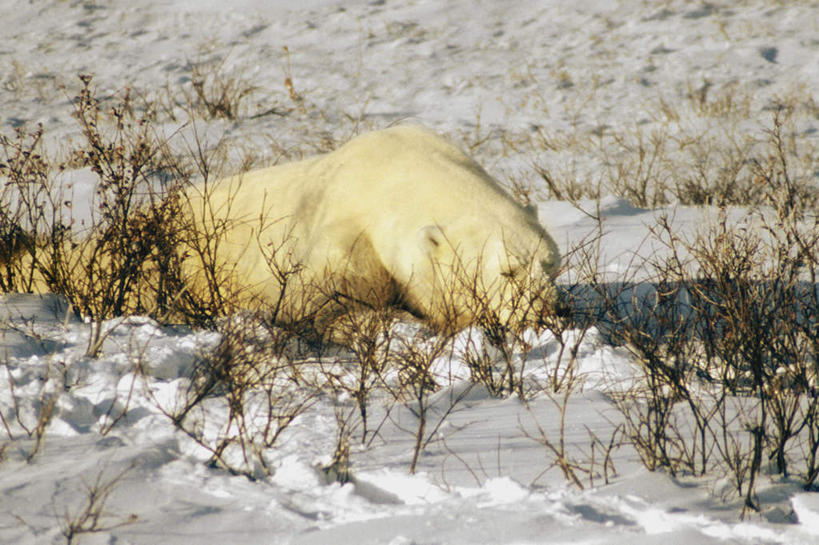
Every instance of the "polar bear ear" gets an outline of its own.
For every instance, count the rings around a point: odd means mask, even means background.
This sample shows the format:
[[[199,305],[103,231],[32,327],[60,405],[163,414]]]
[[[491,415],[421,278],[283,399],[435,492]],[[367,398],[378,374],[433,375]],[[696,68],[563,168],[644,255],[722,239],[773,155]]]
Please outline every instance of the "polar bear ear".
[[[418,235],[419,246],[427,253],[431,253],[434,252],[445,243],[445,237],[441,228],[436,225],[429,225],[420,229]]]

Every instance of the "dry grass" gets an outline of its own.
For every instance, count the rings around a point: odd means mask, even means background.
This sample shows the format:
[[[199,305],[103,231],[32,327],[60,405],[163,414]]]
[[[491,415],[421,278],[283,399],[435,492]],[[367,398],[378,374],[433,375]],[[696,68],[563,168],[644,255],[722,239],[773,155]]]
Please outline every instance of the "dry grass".
[[[601,125],[591,132],[576,127],[573,131],[553,134],[541,126],[529,142],[535,170],[552,198],[574,201],[611,194],[626,198],[637,207],[652,208],[670,203],[756,206],[765,204],[766,189],[756,165],[768,163],[769,157],[784,155],[789,162],[794,183],[802,193],[806,205],[815,209],[819,192],[816,176],[817,156],[813,139],[801,132],[804,123],[816,115],[816,106],[808,93],[798,89],[767,104],[760,105],[753,101],[751,92],[736,85],[715,89],[707,83],[697,87],[690,85],[687,99],[680,104],[661,97],[649,109],[650,121],[642,124]],[[771,140],[774,132],[778,142]]]

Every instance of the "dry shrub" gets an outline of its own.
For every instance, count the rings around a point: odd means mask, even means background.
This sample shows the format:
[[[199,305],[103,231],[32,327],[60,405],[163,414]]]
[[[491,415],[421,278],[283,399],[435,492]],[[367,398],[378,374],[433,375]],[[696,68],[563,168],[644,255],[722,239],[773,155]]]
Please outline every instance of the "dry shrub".
[[[757,165],[770,164],[769,157],[785,157],[792,169],[798,165],[802,176],[792,180],[807,207],[815,207],[817,201],[816,156],[809,134],[803,131],[803,125],[815,115],[815,104],[803,93],[794,92],[775,99],[770,104],[758,105],[752,99],[752,93],[733,84],[717,91],[704,84],[700,89],[690,88],[686,101],[676,104],[661,97],[656,105],[647,111],[650,117],[632,125],[600,126],[591,132],[582,133],[579,127],[571,135],[551,135],[541,128],[531,142],[537,157],[534,167],[552,197],[574,202],[607,194],[622,196],[638,207],[653,208],[672,202],[695,205],[710,204],[721,206],[764,204],[768,194]]]
[[[453,343],[453,336],[444,332],[431,336],[425,335],[422,331],[401,339],[396,362],[399,379],[397,388],[390,389],[394,399],[403,401],[406,407],[415,419],[414,429],[402,428],[414,436],[414,444],[409,469],[411,475],[416,472],[421,453],[439,436],[438,432],[448,417],[468,394],[470,387],[460,389],[452,388],[442,392],[434,400],[432,395],[439,391],[441,378],[435,373],[435,364],[441,358],[452,355]],[[399,428],[403,427],[396,423]]]
[[[819,313],[819,222],[810,212],[815,202],[783,141],[781,118],[775,113],[769,142],[775,154],[752,164],[768,206],[755,211],[744,222],[734,223],[723,210],[718,222],[689,241],[674,233],[667,218],[660,218],[653,235],[668,248],[667,257],[649,260],[647,264],[654,272],[654,284],[615,289],[598,283],[612,337],[630,349],[642,364],[644,383],[617,402],[625,417],[627,434],[648,469],[666,468],[672,473],[709,474],[717,470],[729,473],[746,509],[760,509],[754,488],[763,469],[785,476],[799,473],[805,487],[813,487],[817,474],[817,365],[819,361],[819,332],[814,319]]]
[[[536,332],[549,334],[549,340],[558,344],[558,349],[553,357],[546,384],[535,382],[534,389],[555,393],[564,392],[570,393],[582,387],[583,377],[579,375],[577,368],[577,360],[581,347],[589,334],[601,321],[601,309],[595,303],[589,287],[597,284],[602,237],[603,233],[602,224],[598,224],[598,229],[568,249],[562,259],[558,301],[554,313],[543,317]]]
[[[547,458],[551,458],[551,463],[532,480],[532,486],[544,475],[553,468],[558,468],[568,482],[582,491],[585,487],[583,482],[586,478],[590,486],[594,487],[597,479],[602,477],[605,484],[609,484],[611,475],[617,475],[612,456],[614,451],[621,446],[619,438],[622,430],[622,425],[615,426],[607,443],[600,440],[594,432],[587,428],[589,436],[589,446],[585,449],[579,446],[567,444],[567,419],[569,412],[569,403],[576,384],[569,384],[558,394],[547,392],[546,396],[558,412],[558,427],[556,437],[552,436],[545,431],[531,405],[527,407],[530,416],[528,425],[518,418],[518,427],[524,437],[539,444],[544,448]]]
[[[242,104],[256,89],[243,79],[230,78],[223,76],[220,71],[221,65],[215,69],[195,64],[192,70],[191,84],[195,98],[191,100],[191,103],[199,106],[212,118],[222,117],[233,120],[237,119],[242,111]]]
[[[231,189],[225,202],[217,203],[213,197],[214,188],[222,182],[211,182],[206,175],[200,186],[191,188],[179,199],[184,223],[179,235],[179,242],[184,258],[184,284],[177,294],[178,305],[177,309],[184,321],[212,326],[218,318],[241,310],[240,295],[241,287],[237,285],[233,273],[238,264],[227,264],[220,258],[221,248],[226,242],[233,224],[227,217],[238,189]]]
[[[84,75],[80,92],[75,101],[75,115],[81,128],[83,141],[80,147],[73,150],[70,160],[73,166],[89,169],[97,178],[93,200],[91,224],[84,226],[72,217],[70,202],[66,202],[50,225],[38,226],[38,232],[48,233],[38,252],[37,263],[38,271],[49,290],[66,296],[77,312],[90,319],[93,329],[87,354],[94,355],[100,347],[101,320],[131,314],[144,314],[166,320],[174,311],[178,294],[184,287],[181,271],[181,216],[180,194],[190,175],[168,150],[166,142],[152,130],[151,112],[136,113],[127,90],[111,107],[105,107],[95,95],[91,78]]]
[[[525,381],[527,354],[532,350],[532,342],[545,331],[550,331],[563,338],[567,323],[562,316],[564,303],[558,300],[555,287],[542,269],[540,263],[532,260],[522,264],[518,270],[502,272],[499,278],[487,279],[480,272],[482,258],[474,265],[458,261],[450,271],[445,271],[439,284],[447,287],[438,294],[440,313],[452,323],[462,323],[464,314],[470,318],[470,333],[466,336],[463,357],[470,370],[472,381],[483,384],[494,396],[517,394],[523,400],[527,395]],[[509,256],[508,262],[515,262],[513,256]]]
[[[249,117],[259,117],[272,114],[285,115],[286,111],[279,108],[276,104],[264,111],[264,104],[257,103],[249,104],[255,96],[260,95],[260,89],[242,75],[251,71],[245,66],[236,66],[229,55],[223,58],[210,56],[203,50],[195,60],[189,60],[185,67],[190,73],[190,81],[178,86],[168,84],[141,94],[142,103],[157,111],[159,115],[174,121],[189,121],[193,120],[206,121],[223,119],[233,121]]]
[[[479,274],[480,262],[470,265],[458,260],[451,269],[439,264],[434,305],[436,320],[410,327],[415,331],[399,333],[395,328],[396,319],[407,319],[391,291],[376,282],[372,287],[356,286],[357,297],[348,297],[338,279],[327,279],[323,286],[333,296],[328,298],[341,309],[332,327],[331,338],[342,343],[350,355],[348,365],[336,359],[325,363],[324,372],[335,391],[353,399],[359,412],[358,425],[362,426],[362,445],[374,438],[382,424],[371,430],[368,407],[379,390],[387,391],[390,402],[402,404],[412,417],[412,424],[396,420],[390,403],[385,412],[395,425],[413,436],[415,442],[409,471],[416,472],[421,453],[437,438],[437,431],[472,387],[447,389],[452,378],[439,368],[445,359],[453,357],[459,324],[468,316],[475,321],[461,353],[471,370],[471,384],[484,384],[493,395],[519,394],[522,399],[530,393],[524,390],[525,356],[530,349],[535,328],[541,328],[548,322],[550,327],[558,327],[551,306],[553,291],[550,283],[545,285],[539,262],[487,284]],[[349,415],[341,411],[339,419],[340,430],[351,430]],[[340,439],[338,453],[346,452],[344,441]],[[349,433],[339,436],[347,440]]]
[[[323,373],[328,380],[329,386],[336,395],[345,394],[355,401],[359,417],[358,426],[361,430],[361,444],[367,443],[368,434],[373,436],[377,430],[371,430],[369,426],[369,404],[376,390],[382,388],[387,374],[391,371],[390,367],[394,362],[397,343],[392,327],[394,322],[394,311],[385,307],[377,309],[369,309],[353,308],[333,325],[333,338],[346,346],[352,357],[347,362],[337,359],[323,365]],[[348,416],[339,420],[341,430],[348,428],[352,432]]]
[[[4,178],[0,194],[0,291],[6,292],[19,291],[31,291],[34,287],[37,269],[36,264],[36,227],[53,219],[53,183],[50,177],[48,159],[43,156],[42,145],[43,127],[39,125],[30,135],[18,127],[13,139],[3,135],[0,140],[5,155],[0,165],[0,175]]]
[[[172,281],[178,264],[173,262],[178,210],[174,186],[162,181],[180,174],[179,166],[168,154],[163,141],[151,131],[149,112],[139,116],[134,110],[127,90],[109,110],[95,97],[90,78],[85,75],[73,108],[82,132],[83,143],[73,150],[68,164],[75,168],[87,168],[97,177],[90,223],[73,216],[71,201],[53,181],[54,170],[66,170],[67,163],[54,167],[39,151],[43,128],[38,128],[27,142],[21,131],[16,141],[2,140],[8,158],[2,169],[6,178],[3,213],[12,225],[4,235],[5,290],[27,290],[47,288],[66,295],[77,310],[96,320],[133,312],[160,314],[167,309],[178,285]],[[144,282],[148,276],[159,282]],[[20,259],[21,249],[28,259]]]
[[[134,523],[138,520],[138,516],[132,513],[126,516],[122,516],[111,513],[106,509],[106,505],[120,483],[133,467],[127,466],[122,471],[108,478],[103,470],[98,474],[93,483],[86,485],[85,499],[82,505],[72,513],[66,508],[62,514],[59,522],[61,534],[65,539],[66,545],[71,545],[80,541],[81,536],[85,535],[105,532]]]
[[[272,474],[268,452],[280,439],[283,432],[314,403],[317,393],[313,388],[300,386],[296,361],[288,350],[280,345],[263,320],[252,316],[234,316],[223,321],[219,328],[221,339],[215,348],[201,354],[195,366],[193,375],[173,407],[158,405],[160,410],[173,420],[175,425],[205,449],[211,455],[208,464],[254,480]]]
[[[54,414],[54,409],[59,396],[45,387],[39,392],[38,397],[29,407],[25,400],[20,398],[15,391],[15,382],[8,363],[4,363],[5,373],[4,381],[9,391],[11,399],[11,405],[8,417],[0,410],[0,420],[8,440],[13,441],[26,437],[32,439],[33,443],[25,458],[28,463],[32,462],[43,445],[48,425],[50,424]]]
[[[75,102],[75,114],[80,124],[85,141],[82,148],[75,151],[72,160],[76,166],[89,168],[97,177],[93,224],[83,240],[71,240],[73,246],[71,256],[61,248],[53,248],[46,281],[57,292],[70,294],[76,308],[93,319],[137,313],[160,315],[167,311],[179,286],[178,259],[176,248],[180,228],[176,220],[180,214],[178,195],[181,185],[178,179],[188,176],[169,154],[164,142],[152,132],[150,114],[139,116],[132,109],[128,91],[115,106],[104,110],[90,86],[91,78],[83,78],[83,86]],[[164,181],[172,177],[177,179],[172,186]],[[81,286],[81,275],[87,280]]]
[[[227,220],[220,220],[209,203],[211,167],[207,153],[194,130],[195,146],[186,157],[173,152],[170,140],[154,130],[154,111],[147,105],[136,106],[128,90],[106,101],[97,97],[90,76],[81,76],[82,86],[74,101],[74,113],[80,128],[80,141],[73,143],[66,161],[56,165],[42,154],[42,127],[27,136],[21,129],[14,139],[2,137],[5,159],[0,165],[0,174],[5,175],[0,210],[0,288],[4,291],[50,291],[67,296],[75,311],[87,318],[93,327],[87,354],[95,355],[103,341],[102,320],[141,313],[165,322],[170,321],[212,325],[218,316],[236,309],[237,290],[217,259],[221,239],[231,226]],[[70,169],[88,169],[95,178],[90,217],[75,216],[72,199],[57,182],[55,173]],[[194,177],[202,178],[200,189],[194,189]]]

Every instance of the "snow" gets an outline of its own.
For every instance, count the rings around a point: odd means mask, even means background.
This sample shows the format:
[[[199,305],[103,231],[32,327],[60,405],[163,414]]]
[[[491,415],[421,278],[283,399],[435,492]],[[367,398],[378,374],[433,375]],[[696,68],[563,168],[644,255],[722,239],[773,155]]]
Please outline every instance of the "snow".
[[[179,406],[197,356],[218,343],[218,333],[166,327],[140,316],[105,323],[110,332],[97,359],[84,357],[90,331],[58,297],[3,295],[0,308],[0,408],[8,424],[0,433],[0,543],[18,544],[63,543],[64,521],[80,512],[93,485],[113,482],[102,518],[103,531],[77,537],[83,543],[463,544],[807,544],[819,541],[819,498],[788,483],[768,483],[765,512],[740,522],[736,502],[724,501],[719,491],[731,486],[713,478],[681,479],[643,469],[634,450],[624,447],[614,451],[615,473],[605,478],[601,471],[580,490],[566,481],[537,436],[558,437],[561,395],[539,395],[525,404],[515,396],[499,399],[468,383],[463,354],[473,332],[462,332],[453,356],[435,362],[434,372],[448,383],[432,400],[431,418],[446,417],[411,475],[408,470],[417,418],[401,404],[387,414],[381,399],[373,400],[371,422],[384,424],[368,448],[351,445],[352,482],[328,482],[320,468],[330,462],[336,435],[335,408],[355,411],[351,399],[320,397],[264,455],[271,472],[253,468],[256,481],[205,465],[210,453],[173,425],[167,414]],[[213,121],[202,133],[256,149],[262,163],[274,162],[284,150],[320,151],[324,137],[337,142],[359,130],[405,120],[423,123],[465,141],[490,135],[473,153],[497,177],[530,173],[533,158],[500,154],[492,139],[501,134],[530,134],[541,126],[560,135],[575,127],[622,126],[651,121],[647,106],[660,96],[679,101],[691,86],[737,84],[749,87],[759,105],[800,85],[815,99],[819,83],[819,6],[810,2],[618,2],[541,0],[534,2],[387,0],[343,2],[336,0],[267,1],[40,0],[0,5],[0,122],[4,131],[43,122],[51,153],[58,154],[76,133],[68,101],[80,73],[89,71],[103,96],[128,86],[147,95],[190,83],[192,63],[212,62],[258,87],[241,121]],[[567,447],[572,456],[588,460],[591,435],[608,442],[621,417],[609,398],[637,380],[639,366],[625,349],[607,345],[604,333],[592,328],[581,343],[576,368],[583,385],[569,397],[565,417]],[[617,197],[604,197],[598,210],[605,219],[600,269],[616,278],[628,271],[635,255],[649,256],[658,250],[645,240],[658,214],[669,213],[679,233],[693,233],[715,210],[673,205],[658,211],[640,209]],[[593,235],[598,223],[567,202],[539,201],[538,213],[562,249]],[[529,379],[546,384],[557,359],[558,341],[548,333],[533,339],[525,361]],[[319,115],[253,117],[276,106],[293,107],[284,84],[287,76]],[[63,174],[79,206],[90,195],[88,170]],[[53,413],[36,456],[30,460],[38,414],[53,399]],[[210,426],[226,416],[224,405],[209,403]],[[167,131],[190,129],[168,122]],[[816,119],[804,134],[816,134]]]
[[[413,442],[411,412],[398,406],[373,446],[353,456],[353,481],[347,484],[327,483],[316,468],[327,463],[335,432],[331,406],[321,402],[300,417],[281,444],[268,453],[275,471],[254,481],[205,466],[209,454],[177,430],[162,412],[178,403],[194,353],[213,345],[212,332],[168,331],[143,318],[117,323],[113,338],[98,361],[82,357],[88,326],[47,315],[53,299],[23,298],[28,315],[37,314],[36,326],[54,342],[45,354],[32,338],[13,337],[14,346],[26,345],[34,356],[7,356],[23,421],[31,425],[42,393],[62,388],[43,446],[32,462],[25,462],[33,442],[12,423],[16,439],[6,444],[0,479],[0,537],[8,543],[60,543],[60,520],[82,506],[85,492],[99,477],[105,482],[122,475],[104,509],[108,520],[121,526],[84,538],[82,542],[183,543],[212,540],[247,543],[680,543],[810,543],[816,533],[819,507],[812,493],[798,493],[789,498],[798,523],[742,522],[708,493],[708,484],[693,486],[641,468],[632,453],[618,451],[615,457],[617,473],[607,485],[601,477],[581,491],[568,486],[556,469],[543,473],[550,461],[545,450],[534,440],[537,425],[555,438],[558,412],[553,398],[537,397],[525,405],[515,398],[498,399],[460,379],[431,398],[431,418],[444,413],[453,398],[461,400],[422,457],[419,472],[409,475],[407,465]],[[581,372],[601,379],[586,381],[584,391],[572,394],[567,409],[567,440],[571,448],[586,449],[590,431],[604,440],[618,417],[605,392],[617,386],[611,368],[630,369],[629,358],[591,335],[580,352]],[[145,353],[154,364],[145,376],[135,377],[129,360]],[[556,349],[545,335],[533,351],[546,357]],[[45,376],[56,364],[71,369],[70,376]],[[9,416],[12,404],[6,384],[0,405]],[[124,410],[124,416],[113,426],[110,419]],[[544,362],[529,361],[531,368],[545,367]],[[4,307],[13,311],[17,304],[4,300]]]
[[[803,493],[795,494],[791,499],[791,504],[800,522],[808,534],[819,535],[819,498],[814,494]]]

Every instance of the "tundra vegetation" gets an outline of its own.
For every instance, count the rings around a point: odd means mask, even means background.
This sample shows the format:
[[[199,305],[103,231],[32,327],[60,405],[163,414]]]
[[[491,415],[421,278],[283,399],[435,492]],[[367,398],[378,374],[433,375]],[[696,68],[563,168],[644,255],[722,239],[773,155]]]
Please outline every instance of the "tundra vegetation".
[[[331,335],[317,333],[313,319],[281,320],[282,301],[252,301],[215,258],[229,225],[213,220],[208,195],[219,176],[259,162],[252,154],[232,158],[224,142],[211,146],[197,136],[197,121],[212,116],[234,119],[255,115],[310,115],[311,104],[288,77],[290,102],[256,113],[245,103],[257,90],[252,84],[201,69],[187,92],[165,89],[166,96],[137,97],[127,90],[114,97],[99,98],[91,76],[82,76],[72,103],[79,136],[55,158],[45,152],[46,127],[21,127],[0,137],[0,292],[58,292],[92,328],[86,356],[95,357],[118,320],[141,314],[161,323],[216,330],[220,341],[200,355],[183,395],[173,402],[157,398],[156,405],[181,430],[210,453],[209,465],[258,480],[271,472],[267,456],[288,426],[322,396],[336,400],[337,442],[324,474],[342,483],[355,477],[350,456],[370,447],[384,424],[402,410],[413,414],[412,425],[401,424],[415,440],[409,470],[414,473],[423,450],[438,440],[438,430],[469,394],[469,389],[447,389],[450,379],[437,363],[456,352],[465,362],[471,384],[499,397],[515,396],[525,403],[540,396],[553,400],[565,420],[570,397],[584,387],[574,363],[586,334],[596,327],[610,343],[626,348],[640,364],[639,381],[611,396],[623,419],[610,438],[591,437],[586,452],[567,450],[563,435],[548,437],[541,427],[521,425],[521,434],[541,444],[554,466],[577,488],[612,478],[612,451],[631,447],[645,467],[679,476],[726,476],[744,514],[762,508],[756,489],[762,477],[781,476],[813,490],[819,477],[819,268],[818,159],[811,141],[799,129],[804,119],[817,116],[817,105],[797,91],[759,110],[740,87],[691,89],[687,103],[673,104],[659,96],[651,126],[611,127],[590,132],[550,133],[546,121],[531,135],[497,134],[495,145],[531,158],[530,177],[514,180],[509,190],[526,204],[545,198],[566,200],[598,220],[598,234],[566,249],[558,283],[565,316],[548,313],[513,321],[498,313],[491,287],[462,274],[457,297],[467,293],[477,320],[464,332],[422,323],[395,307],[337,299],[348,311],[328,326]],[[599,242],[606,225],[598,206],[605,195],[618,195],[638,207],[656,208],[671,203],[714,206],[719,213],[692,238],[676,234],[669,213],[659,213],[650,237],[666,251],[635,260],[625,274],[615,279],[601,271]],[[28,460],[35,458],[58,393],[43,391],[35,419],[27,422],[19,409],[0,417],[7,438],[31,437]],[[63,516],[67,541],[102,524],[98,513],[119,477],[94,484],[86,510]],[[267,266],[283,297],[304,282],[299,264],[275,247],[265,247]],[[532,338],[551,334],[560,350],[549,360],[548,381],[534,380],[527,367]],[[90,214],[81,215],[63,176],[81,170],[96,179]],[[505,292],[503,304],[528,313],[527,285]],[[163,122],[186,117],[191,131],[165,135]],[[326,150],[337,146],[323,135],[305,142],[304,150]],[[477,130],[461,143],[479,155],[486,140]],[[453,312],[452,294],[440,296],[441,313]],[[205,274],[195,283],[186,274],[192,263]],[[2,363],[15,400],[13,369]],[[748,210],[741,222],[730,213],[734,205]],[[332,278],[315,288],[332,297]],[[135,377],[146,362],[134,358]],[[351,133],[364,129],[357,120],[351,120]]]

